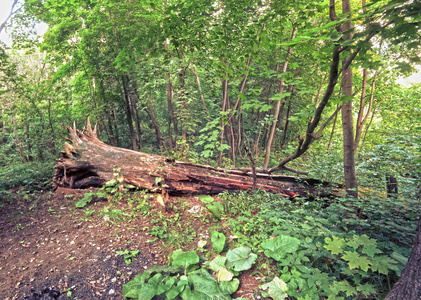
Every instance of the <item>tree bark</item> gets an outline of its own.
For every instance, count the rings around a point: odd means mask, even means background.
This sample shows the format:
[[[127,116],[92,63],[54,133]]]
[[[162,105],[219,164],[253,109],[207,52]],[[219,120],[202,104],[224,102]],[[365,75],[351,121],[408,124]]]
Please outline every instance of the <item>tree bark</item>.
[[[126,112],[131,138],[132,144],[132,148],[135,152],[137,150],[136,139],[133,124],[131,111],[131,107],[129,98],[128,85],[128,79],[124,74],[122,77],[122,83],[123,87],[124,95],[123,94],[125,100]]]
[[[358,197],[358,193],[356,189],[358,188],[355,170],[355,161],[354,138],[353,122],[352,101],[351,99],[346,99],[342,106],[342,115],[343,137],[343,146],[344,168],[345,187],[346,187],[348,196]],[[342,75],[342,87],[343,95],[350,97],[352,97],[352,88],[353,82],[352,73],[352,69],[349,67],[344,67]],[[353,34],[349,31],[353,28],[350,20],[344,22],[342,29],[344,33],[344,39],[351,39]],[[347,15],[351,15],[351,7],[350,0],[342,0],[342,12]],[[345,65],[348,59],[344,59],[343,65]]]
[[[125,182],[139,188],[155,192],[162,192],[174,195],[209,194],[215,194],[225,191],[247,190],[253,187],[253,173],[241,170],[230,170],[215,168],[209,166],[177,161],[162,156],[152,155],[127,149],[114,147],[101,142],[96,135],[96,127],[93,131],[88,119],[87,128],[81,131],[77,130],[75,126],[69,129],[71,144],[65,143],[62,155],[55,167],[56,171],[53,180],[53,187],[84,188],[101,186],[113,178],[113,168],[121,168],[120,174]],[[309,186],[317,183],[312,179],[300,179],[290,176],[273,176],[257,173],[256,178],[256,186],[269,192],[282,194],[287,197],[304,196],[308,194]],[[314,190],[315,195],[319,192]]]
[[[385,300],[419,300],[421,297],[421,230],[421,217],[417,226],[417,230],[418,234],[413,247],[411,254],[405,267],[400,278],[393,287],[389,294],[386,296]]]

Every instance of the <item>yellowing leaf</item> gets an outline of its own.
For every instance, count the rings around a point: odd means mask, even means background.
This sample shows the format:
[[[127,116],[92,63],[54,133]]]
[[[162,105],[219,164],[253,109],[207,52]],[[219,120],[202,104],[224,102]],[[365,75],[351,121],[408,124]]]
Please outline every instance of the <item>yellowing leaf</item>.
[[[165,202],[164,204],[163,197],[160,195],[158,195],[157,198],[157,202],[163,206],[165,207]]]
[[[229,271],[224,267],[224,268],[219,269],[219,270],[217,274],[217,278],[218,282],[225,281],[231,281],[234,276],[234,274]]]

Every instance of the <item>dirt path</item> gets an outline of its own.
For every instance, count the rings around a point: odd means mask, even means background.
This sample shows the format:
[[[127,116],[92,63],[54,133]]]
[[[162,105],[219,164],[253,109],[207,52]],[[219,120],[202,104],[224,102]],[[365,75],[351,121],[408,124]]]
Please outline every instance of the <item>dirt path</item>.
[[[39,300],[39,299],[80,300],[122,299],[122,285],[144,270],[156,264],[164,264],[169,254],[182,245],[185,251],[196,249],[199,240],[209,235],[209,228],[217,224],[197,197],[170,199],[171,209],[164,209],[153,196],[145,195],[149,204],[147,211],[152,213],[142,214],[138,212],[128,216],[128,212],[134,209],[126,201],[115,203],[113,208],[125,215],[122,221],[112,221],[99,212],[109,211],[111,217],[111,207],[109,202],[97,202],[89,205],[88,209],[75,209],[75,202],[89,191],[64,189],[60,188],[54,193],[44,193],[35,199],[27,200],[22,196],[6,203],[0,210],[0,300],[24,299]],[[255,299],[257,287],[262,283],[252,273],[256,270],[251,269],[240,275],[240,288],[233,296],[248,299]],[[171,245],[165,244],[154,236],[149,235],[148,231],[154,227],[165,228],[164,224],[171,221],[176,228],[188,236],[180,240],[175,231],[165,233],[173,239]],[[124,258],[116,252],[127,250],[139,250],[137,257],[128,265]]]
[[[16,201],[3,207],[0,212],[0,299],[123,299],[121,292],[121,285],[144,269],[162,261],[159,251],[150,244],[145,232],[130,230],[130,224],[116,224],[109,226],[101,220],[92,220],[84,218],[84,211],[75,209],[68,205],[69,199],[64,196],[70,192],[75,195],[75,190],[69,191],[62,190],[50,195],[45,195],[41,198],[32,202]],[[140,253],[130,265],[126,264],[123,257],[116,254],[116,250],[139,249]],[[92,206],[98,208],[106,204],[98,202]],[[58,291],[61,295],[57,297]]]

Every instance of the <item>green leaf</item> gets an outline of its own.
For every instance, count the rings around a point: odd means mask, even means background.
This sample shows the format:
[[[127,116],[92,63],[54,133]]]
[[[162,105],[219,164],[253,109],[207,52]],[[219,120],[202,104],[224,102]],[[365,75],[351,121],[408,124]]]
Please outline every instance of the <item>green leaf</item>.
[[[264,290],[268,290],[268,294],[271,296],[273,300],[282,300],[289,296],[288,295],[287,292],[288,288],[285,282],[281,279],[277,277],[276,277],[270,282],[260,286],[260,288]]]
[[[334,236],[333,235],[333,239],[329,238],[330,237],[325,238],[325,241],[326,245],[324,246],[323,247],[330,251],[331,251],[332,254],[340,254],[344,251],[343,246],[344,248],[346,244],[344,239],[339,239],[338,237]]]
[[[334,28],[328,36],[328,38],[329,38],[333,41],[338,41],[342,38],[343,34],[339,32]]]
[[[218,254],[222,252],[224,248],[226,239],[224,234],[215,231],[211,231],[211,241],[213,244],[213,248],[215,251]]]
[[[86,193],[84,198],[80,200],[75,204],[76,208],[82,208],[86,206],[86,205],[92,201],[92,196],[93,198],[94,193]]]
[[[227,264],[226,264],[228,269],[232,269],[235,271],[242,271],[250,269],[251,267],[254,263],[257,257],[257,255],[251,252],[251,249],[247,247],[240,247],[232,250],[231,249],[228,251],[226,256],[227,260]]]
[[[373,285],[368,283],[363,284],[365,285],[358,286],[357,285],[356,290],[360,292],[365,296],[367,297],[371,295],[376,295],[377,293],[377,292]]]
[[[295,253],[298,249],[300,244],[300,240],[296,238],[284,235],[280,235],[272,239],[268,239],[261,243],[261,247],[266,250],[264,251],[265,255],[274,259],[280,261],[285,257],[287,253]]]
[[[224,209],[221,203],[219,202],[213,202],[215,203],[207,204],[206,207],[217,219],[221,219],[221,215],[224,213]]]
[[[180,249],[176,250],[172,253],[172,266],[176,266],[174,267],[180,266],[184,268],[185,271],[190,265],[198,264],[199,262],[199,257],[196,252],[193,249],[189,252],[184,252]]]
[[[370,238],[365,234],[360,237],[361,242],[363,246],[362,253],[366,254],[371,257],[373,257],[378,253],[382,253],[382,251],[377,248],[377,241],[374,239]]]
[[[383,256],[376,256],[372,263],[371,269],[375,272],[377,271],[378,272],[382,274],[386,275],[388,274],[390,270],[396,270],[398,269],[396,265],[397,263],[398,262],[393,259],[392,259],[385,255],[381,255]]]
[[[344,260],[348,261],[349,268],[352,269],[360,268],[366,272],[371,264],[371,262],[365,256],[361,256],[359,253],[350,251],[345,251],[345,255],[341,256]]]
[[[226,258],[227,257],[218,255],[209,263],[209,268],[215,272],[216,272],[220,271],[218,270],[225,267]]]
[[[220,288],[215,278],[202,268],[197,271],[189,273],[188,278],[189,282],[193,285],[193,290],[187,285],[181,295],[181,299],[194,300],[229,300],[233,299],[228,294],[223,292]]]
[[[237,291],[238,288],[240,283],[239,279],[235,278],[231,281],[221,281],[219,284],[220,289],[223,294],[231,295],[232,294]]]
[[[347,296],[352,296],[357,294],[357,290],[349,284],[349,282],[345,280],[337,282],[338,281],[333,282],[332,286],[330,286],[331,292],[332,293],[337,295],[342,292],[345,292]],[[336,298],[331,298],[334,299],[338,299]]]
[[[202,203],[206,204],[210,203],[214,201],[213,197],[209,195],[200,195],[196,196],[201,200]]]
[[[188,281],[186,280],[179,280],[177,283],[177,285],[170,288],[165,294],[167,299],[173,299],[177,297],[180,293],[182,293],[185,287],[188,283]]]

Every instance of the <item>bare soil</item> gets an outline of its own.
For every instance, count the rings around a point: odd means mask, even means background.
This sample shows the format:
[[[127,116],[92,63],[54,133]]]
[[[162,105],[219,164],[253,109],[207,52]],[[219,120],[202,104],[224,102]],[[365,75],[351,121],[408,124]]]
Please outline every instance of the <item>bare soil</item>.
[[[14,197],[13,200],[6,201],[0,209],[0,299],[10,300],[15,299],[76,299],[81,300],[122,299],[122,285],[144,270],[156,264],[164,264],[172,249],[158,240],[151,242],[154,237],[149,235],[145,228],[153,226],[150,217],[134,218],[113,223],[97,215],[87,217],[86,210],[76,209],[74,204],[87,190],[73,190],[60,188],[56,191],[41,194],[35,199]],[[255,277],[251,276],[253,270],[249,270],[240,277],[241,286],[235,297],[254,299],[254,294],[260,283]],[[135,260],[128,265],[122,256],[115,253],[126,249],[140,251]],[[190,207],[202,205],[198,197],[186,197],[181,199]],[[90,210],[99,211],[109,204],[108,202],[97,202],[89,206]],[[201,235],[207,230],[199,219],[197,224],[193,224]],[[171,212],[165,211],[157,201],[153,200],[154,206],[162,209],[162,216],[171,215]],[[196,240],[191,243],[194,248]]]

